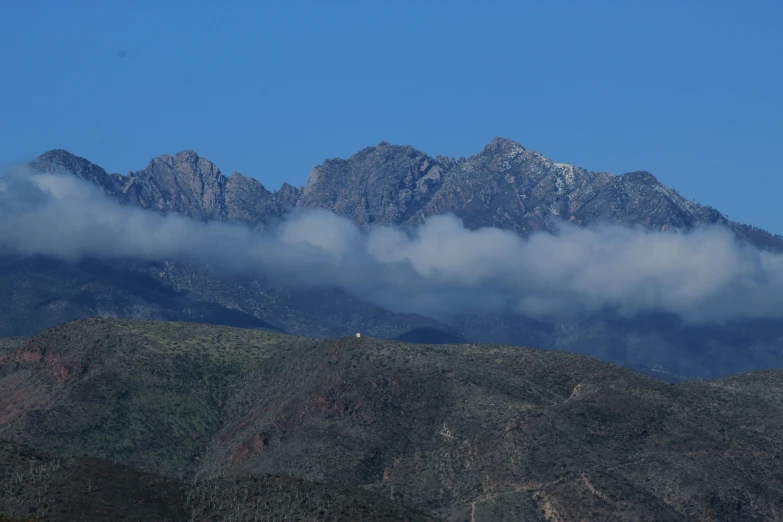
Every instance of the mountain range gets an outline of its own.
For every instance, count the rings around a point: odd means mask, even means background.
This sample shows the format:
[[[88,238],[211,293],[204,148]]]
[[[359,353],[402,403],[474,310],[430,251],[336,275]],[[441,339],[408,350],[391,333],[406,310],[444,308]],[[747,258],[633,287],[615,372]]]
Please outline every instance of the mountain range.
[[[201,265],[165,259],[155,262],[131,260],[64,262],[38,256],[23,258],[9,254],[0,259],[0,289],[11,298],[1,304],[0,335],[31,335],[64,320],[96,315],[131,318],[181,320],[263,328],[314,337],[338,337],[360,331],[378,337],[412,340],[458,342],[467,340],[547,347],[591,355],[669,380],[723,375],[783,364],[783,321],[775,319],[744,319],[695,326],[670,313],[647,313],[628,317],[609,311],[564,319],[542,320],[515,313],[469,314],[451,319],[448,323],[419,315],[394,313],[337,289],[300,289],[261,277],[228,276]],[[360,226],[381,225],[415,226],[438,214],[453,213],[469,228],[498,227],[528,238],[534,231],[558,232],[559,223],[568,222],[584,227],[602,223],[639,226],[656,231],[686,231],[707,223],[729,229],[739,241],[769,252],[783,252],[783,238],[748,225],[733,222],[713,208],[693,203],[659,182],[651,173],[641,171],[620,175],[588,171],[572,165],[555,162],[508,139],[495,138],[477,154],[466,158],[431,157],[413,148],[382,143],[360,151],[347,159],[328,159],[313,169],[304,188],[284,184],[278,191],[268,191],[258,180],[235,172],[226,177],[215,164],[190,150],[154,158],[144,170],[114,175],[87,160],[61,150],[48,151],[29,164],[38,172],[68,172],[98,187],[107,196],[123,204],[165,214],[177,213],[199,221],[237,222],[264,229],[296,208],[322,208],[348,218]]]
[[[496,138],[474,156],[456,159],[439,156],[433,158],[409,146],[396,146],[385,142],[364,149],[347,159],[330,159],[313,169],[305,186],[297,188],[285,183],[277,192],[270,192],[259,181],[236,172],[226,177],[215,164],[190,150],[154,158],[145,169],[125,175],[109,174],[99,166],[61,149],[44,153],[30,164],[39,171],[66,171],[100,187],[107,195],[128,204],[166,213],[175,212],[200,220],[239,221],[261,227],[296,207],[323,208],[349,218],[360,225],[377,224],[415,225],[431,216],[449,212],[461,218],[469,228],[494,227],[513,230],[522,235],[552,228],[551,215],[583,225],[601,222],[614,222],[625,225],[638,224],[657,230],[687,230],[701,224],[723,224],[739,237],[762,248],[783,252],[783,238],[751,226],[733,222],[713,208],[691,202],[660,183],[650,172],[641,171],[620,175],[588,171],[569,164],[557,163],[508,139]]]

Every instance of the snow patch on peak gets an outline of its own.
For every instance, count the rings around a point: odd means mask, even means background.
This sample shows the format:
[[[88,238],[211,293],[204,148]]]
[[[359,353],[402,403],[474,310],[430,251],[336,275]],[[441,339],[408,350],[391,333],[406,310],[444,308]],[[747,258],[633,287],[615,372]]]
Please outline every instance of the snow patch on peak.
[[[520,145],[516,143],[513,143],[509,149],[508,153],[507,154],[508,159],[512,159],[514,158],[525,151],[525,149]]]
[[[564,183],[566,187],[572,188],[575,184],[575,169],[572,164],[564,163],[553,163],[554,167],[559,171],[559,174],[563,176]]]
[[[511,161],[515,158],[521,154],[525,152],[525,149],[517,143],[512,142],[508,149],[506,153],[503,155],[502,168],[503,171],[507,171],[511,170]]]

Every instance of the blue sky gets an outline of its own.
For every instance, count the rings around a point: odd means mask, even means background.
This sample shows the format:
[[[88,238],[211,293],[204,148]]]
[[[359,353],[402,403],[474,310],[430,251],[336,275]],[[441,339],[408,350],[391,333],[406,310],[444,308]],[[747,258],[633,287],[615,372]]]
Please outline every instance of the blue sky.
[[[779,210],[783,181],[783,30],[783,2],[775,0],[727,1],[433,2],[270,2],[144,1],[4,1],[0,9],[0,101],[0,165],[23,161],[51,148],[64,148],[117,172],[142,169],[151,157],[190,148],[217,163],[227,174],[234,170],[256,177],[273,190],[284,181],[302,185],[313,166],[330,157],[343,157],[380,141],[412,145],[432,155],[469,156],[498,134],[559,161],[616,173],[646,169],[687,197],[712,205],[734,218],[783,234],[783,214]]]

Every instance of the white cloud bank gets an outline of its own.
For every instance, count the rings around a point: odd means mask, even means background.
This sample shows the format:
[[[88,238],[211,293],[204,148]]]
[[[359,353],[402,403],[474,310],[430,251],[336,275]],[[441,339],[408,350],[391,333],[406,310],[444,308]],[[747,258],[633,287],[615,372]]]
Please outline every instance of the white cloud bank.
[[[548,317],[613,308],[627,314],[654,311],[673,312],[692,322],[753,317],[783,317],[783,256],[739,244],[731,233],[719,228],[703,228],[687,233],[664,233],[612,226],[584,229],[565,224],[557,237],[542,232],[526,239],[498,229],[467,230],[454,216],[433,217],[416,229],[405,231],[389,226],[362,231],[351,222],[321,209],[293,213],[271,230],[259,231],[238,224],[197,222],[178,215],[166,216],[117,203],[102,195],[98,189],[66,174],[14,174],[0,178],[0,248],[23,254],[43,254],[71,260],[83,257],[165,259],[206,263],[222,269],[260,275],[292,284],[337,287],[386,308],[442,318],[455,314],[510,308],[535,317]]]

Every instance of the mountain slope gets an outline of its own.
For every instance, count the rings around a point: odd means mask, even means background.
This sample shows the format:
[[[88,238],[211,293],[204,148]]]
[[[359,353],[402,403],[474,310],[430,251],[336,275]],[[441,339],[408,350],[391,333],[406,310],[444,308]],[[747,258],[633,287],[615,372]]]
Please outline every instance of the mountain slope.
[[[26,338],[20,337],[8,337],[4,338],[0,338],[0,354],[11,351],[16,348],[24,342]]]
[[[456,330],[434,320],[414,314],[394,313],[337,290],[325,288],[310,289],[298,287],[293,288],[262,278],[255,278],[217,274],[214,270],[187,263],[164,262],[150,267],[147,274],[167,287],[197,299],[212,302],[265,319],[292,334],[313,337],[335,338],[362,332],[368,335],[383,338],[394,338],[401,335],[411,335],[411,342],[427,342],[418,340],[423,329],[430,329],[444,336],[465,340]]]
[[[428,328],[454,339],[462,338],[455,330],[432,319],[413,314],[396,314],[332,289],[287,288],[259,278],[245,278],[216,273],[208,268],[185,263],[127,260],[103,261],[89,259],[75,263],[43,257],[0,256],[0,293],[8,297],[0,305],[0,335],[31,335],[67,320],[88,317],[106,317],[190,321],[242,327],[263,328],[316,337],[338,337],[359,332],[391,338]]]
[[[433,520],[425,515],[408,510],[388,500],[363,491],[330,484],[309,482],[283,477],[245,477],[233,480],[213,480],[193,485],[145,473],[119,464],[99,459],[49,455],[21,445],[0,441],[0,493],[4,502],[0,506],[0,521],[6,521],[3,515],[15,515],[19,520],[76,521],[174,521],[197,520],[277,521],[281,520],[326,521],[416,521]]]
[[[677,381],[687,379],[716,378],[740,372],[783,367],[783,319],[749,319],[729,321],[723,323],[691,324],[672,314],[649,313],[626,317],[609,311],[569,319],[545,321],[535,320],[511,313],[492,315],[472,315],[459,318],[460,327],[473,341],[538,346],[578,353],[618,364],[661,379]]]
[[[283,331],[277,327],[243,311],[204,300],[195,299],[164,285],[147,275],[112,262],[89,260],[72,263],[39,256],[13,257],[0,258],[0,293],[6,297],[0,304],[0,335],[29,335],[68,320],[93,316],[112,316],[202,322]]]
[[[59,453],[84,453],[167,474],[204,480],[270,474],[362,487],[399,504],[450,520],[687,520],[763,520],[776,519],[783,510],[783,481],[775,465],[783,450],[783,401],[778,370],[718,381],[666,384],[597,360],[562,352],[487,345],[416,345],[371,339],[311,340],[269,333],[193,324],[88,320],[68,323],[30,339],[0,359],[0,436]]]

